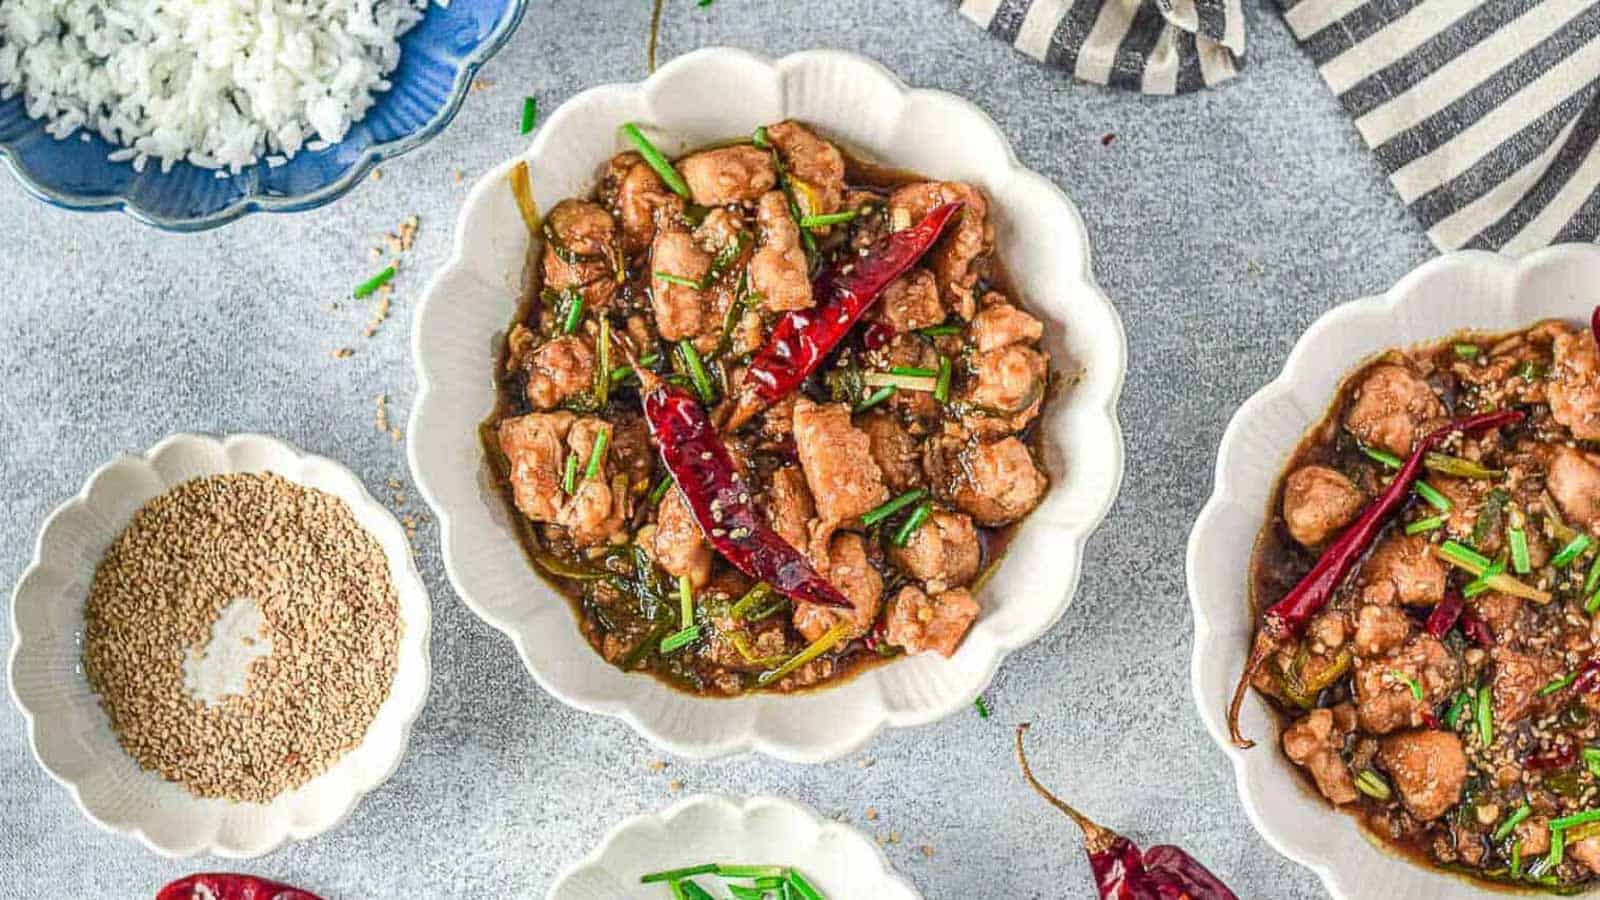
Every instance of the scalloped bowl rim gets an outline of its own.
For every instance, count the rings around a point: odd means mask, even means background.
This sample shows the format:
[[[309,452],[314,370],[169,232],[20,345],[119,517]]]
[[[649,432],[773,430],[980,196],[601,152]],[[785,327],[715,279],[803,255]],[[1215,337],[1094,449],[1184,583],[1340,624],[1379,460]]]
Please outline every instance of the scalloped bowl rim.
[[[455,118],[469,93],[468,89],[479,70],[493,58],[517,30],[532,0],[508,0],[510,7],[494,33],[464,58],[452,84],[449,99],[435,116],[414,132],[391,140],[372,144],[340,177],[306,194],[280,197],[245,195],[212,214],[188,217],[169,217],[153,214],[122,193],[103,197],[80,194],[50,186],[24,169],[11,147],[0,141],[0,167],[11,173],[27,194],[56,208],[89,213],[120,212],[141,223],[167,232],[184,233],[204,231],[226,225],[252,213],[289,213],[313,210],[337,200],[360,183],[379,165],[409,152],[438,136]],[[267,164],[261,160],[250,168]]]
[[[412,730],[426,703],[431,679],[431,602],[426,586],[409,552],[399,563],[386,551],[392,576],[398,569],[410,584],[395,587],[409,589],[421,598],[418,617],[403,620],[408,631],[415,629],[418,654],[409,661],[416,667],[420,688],[399,711],[399,739],[381,773],[364,784],[353,786],[341,811],[325,825],[299,829],[292,824],[263,845],[244,848],[225,845],[214,834],[177,847],[157,842],[142,825],[118,825],[105,821],[87,806],[79,783],[63,774],[40,750],[38,716],[18,694],[16,673],[23,646],[17,617],[23,589],[44,565],[45,540],[57,521],[75,510],[88,508],[92,492],[107,473],[130,462],[146,466],[170,448],[190,442],[216,446],[226,454],[229,448],[251,444],[293,457],[300,466],[323,467],[352,486],[365,512],[383,522],[383,528],[400,530],[398,519],[369,493],[354,472],[332,459],[300,450],[292,444],[269,435],[248,432],[223,435],[183,432],[168,436],[139,454],[122,453],[96,468],[73,495],[56,506],[40,525],[29,564],[20,574],[11,594],[9,622],[13,640],[7,660],[8,694],[23,718],[30,751],[51,779],[68,791],[78,809],[95,825],[110,833],[131,835],[151,851],[168,858],[208,855],[237,859],[254,858],[272,853],[291,841],[304,841],[342,826],[365,796],[382,786],[398,769],[408,748]],[[397,672],[408,660],[403,651],[397,660]],[[367,744],[366,739],[344,755],[356,752]],[[408,635],[402,637],[401,650],[413,639]],[[298,484],[299,478],[284,476]]]
[[[570,864],[558,874],[546,896],[546,900],[563,900],[561,892],[570,880],[586,870],[604,868],[605,858],[615,845],[637,830],[658,826],[668,830],[679,817],[704,807],[711,807],[738,816],[742,827],[749,827],[750,818],[764,809],[777,809],[803,821],[812,829],[811,836],[835,834],[870,851],[880,864],[878,885],[885,881],[906,892],[908,899],[922,896],[909,879],[897,872],[881,847],[853,826],[824,817],[805,805],[778,796],[760,795],[743,798],[723,793],[702,793],[687,797],[661,810],[638,814],[620,822],[608,829],[596,847],[580,860]],[[804,868],[804,863],[794,863],[795,868]],[[680,840],[693,840],[692,836]]]
[[[1327,824],[1356,831],[1374,856],[1343,857],[1315,852],[1275,819],[1274,798],[1250,770],[1249,753],[1272,754],[1277,765],[1290,766],[1277,751],[1278,731],[1263,732],[1250,752],[1232,746],[1226,725],[1227,696],[1209,696],[1206,683],[1219,666],[1227,667],[1225,682],[1231,686],[1244,656],[1219,623],[1240,600],[1245,575],[1234,585],[1206,584],[1200,564],[1221,531],[1214,526],[1229,506],[1242,505],[1232,490],[1234,460],[1245,452],[1243,435],[1274,401],[1291,396],[1303,373],[1328,366],[1316,359],[1341,325],[1370,315],[1397,320],[1406,311],[1439,301],[1428,293],[1432,286],[1466,274],[1503,288],[1498,300],[1510,309],[1520,304],[1517,289],[1525,273],[1570,266],[1600,276],[1600,245],[1570,244],[1545,248],[1518,259],[1486,251],[1459,251],[1436,257],[1408,273],[1387,291],[1334,306],[1319,316],[1295,343],[1278,375],[1248,398],[1232,416],[1220,440],[1213,475],[1213,491],[1195,521],[1186,548],[1186,584],[1195,628],[1190,670],[1191,694],[1206,730],[1231,763],[1241,804],[1254,829],[1280,854],[1314,872],[1335,900],[1357,900],[1354,873],[1378,860],[1388,860],[1404,868],[1384,871],[1407,879],[1402,888],[1441,891],[1434,897],[1461,896],[1443,892],[1446,887],[1488,900],[1517,894],[1485,888],[1474,881],[1401,858],[1357,826],[1353,816],[1326,809]],[[1336,374],[1341,381],[1363,361],[1339,355]],[[1326,410],[1326,400],[1294,432],[1302,435]],[[1252,546],[1266,509],[1249,512],[1256,526],[1247,537]],[[1437,331],[1432,340],[1472,330],[1470,324]],[[1246,708],[1264,705],[1253,692]],[[1270,469],[1279,473],[1288,451]],[[1423,311],[1421,315],[1438,317],[1450,314]],[[1389,340],[1388,345],[1410,346]]]
[[[861,55],[835,50],[807,50],[777,59],[734,48],[708,47],[675,58],[643,82],[597,86],[572,97],[545,120],[530,148],[486,173],[474,186],[458,217],[451,256],[432,277],[419,305],[411,339],[418,386],[408,428],[408,456],[414,479],[439,521],[442,556],[451,585],[464,604],[479,617],[511,638],[524,665],[545,691],[575,708],[620,719],[661,748],[687,758],[709,758],[754,751],[792,762],[822,762],[837,759],[865,745],[886,726],[911,727],[942,719],[970,705],[992,679],[1004,657],[1048,631],[1068,609],[1081,577],[1083,547],[1108,513],[1119,492],[1125,464],[1117,406],[1126,372],[1126,337],[1115,307],[1093,279],[1087,230],[1075,205],[1055,183],[1025,168],[993,120],[970,101],[942,91],[911,88],[881,64]],[[1107,376],[1100,397],[1085,398],[1083,383],[1053,402],[1057,411],[1076,402],[1096,413],[1095,427],[1105,430],[1102,452],[1109,483],[1070,537],[1077,565],[1061,575],[1060,600],[1050,612],[1011,643],[997,644],[971,689],[928,707],[892,710],[879,698],[880,713],[870,727],[853,734],[808,735],[805,741],[770,739],[749,729],[725,739],[675,740],[651,726],[635,709],[649,699],[643,684],[655,681],[635,672],[641,686],[622,699],[581,698],[557,689],[536,662],[516,622],[500,619],[478,602],[464,584],[454,546],[459,525],[454,512],[441,506],[433,475],[418,459],[434,390],[424,331],[430,306],[439,302],[440,286],[458,274],[484,282],[468,263],[469,223],[492,192],[504,191],[506,175],[521,160],[535,167],[546,146],[554,143],[569,115],[581,116],[589,103],[602,103],[623,96],[648,101],[655,87],[704,61],[760,67],[780,79],[809,66],[855,65],[862,75],[894,90],[902,110],[919,99],[936,99],[947,114],[959,111],[984,128],[982,136],[1004,150],[1009,169],[1002,175],[1026,179],[1048,199],[1063,225],[1073,230],[1082,252],[1080,258],[1061,262],[1073,268],[1074,293],[1097,304],[1093,316],[1103,316]],[[881,666],[851,680],[860,681],[882,671]],[[519,553],[515,566],[530,566]]]

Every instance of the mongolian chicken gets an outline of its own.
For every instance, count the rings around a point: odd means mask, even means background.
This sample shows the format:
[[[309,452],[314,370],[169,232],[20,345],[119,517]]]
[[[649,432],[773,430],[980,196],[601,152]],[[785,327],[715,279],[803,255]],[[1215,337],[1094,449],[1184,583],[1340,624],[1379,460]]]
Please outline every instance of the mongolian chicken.
[[[1369,831],[1415,858],[1497,882],[1565,892],[1600,884],[1600,454],[1600,358],[1593,333],[1546,321],[1524,331],[1501,336],[1473,335],[1382,356],[1347,379],[1329,416],[1303,439],[1274,494],[1273,515],[1257,541],[1251,583],[1262,618],[1246,677],[1285,716],[1281,749],[1330,804],[1354,812]]]
[[[1045,326],[1010,291],[997,258],[988,200],[971,184],[917,179],[858,162],[801,123],[783,122],[759,128],[750,139],[666,159],[634,125],[623,131],[636,148],[607,162],[592,196],[563,200],[543,215],[528,300],[510,328],[497,371],[501,404],[483,431],[533,562],[574,602],[585,637],[606,660],[626,670],[648,671],[691,693],[734,695],[757,689],[791,691],[836,680],[898,653],[953,655],[980,612],[979,590],[1015,525],[1039,504],[1049,484],[1036,441],[1051,369],[1040,343]]]

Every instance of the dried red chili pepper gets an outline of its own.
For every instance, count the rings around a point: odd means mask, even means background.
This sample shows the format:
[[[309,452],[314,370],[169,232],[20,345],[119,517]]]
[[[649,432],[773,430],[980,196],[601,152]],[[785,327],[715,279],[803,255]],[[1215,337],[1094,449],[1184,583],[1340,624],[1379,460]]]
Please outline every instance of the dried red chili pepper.
[[[864,331],[862,339],[864,347],[868,350],[878,350],[887,345],[894,337],[896,332],[893,326],[885,322],[872,322]]]
[[[789,312],[778,321],[766,343],[757,351],[745,374],[739,396],[727,426],[734,430],[766,407],[795,390],[812,373],[844,338],[854,324],[886,288],[933,247],[947,225],[964,204],[958,201],[937,207],[915,225],[892,234],[868,251],[867,256],[852,258],[821,273],[813,282],[813,293],[819,300],[814,308]]]
[[[1551,752],[1527,759],[1523,764],[1526,769],[1533,771],[1543,771],[1567,768],[1576,762],[1578,757],[1578,749],[1575,743],[1563,743]]]
[[[1442,599],[1432,610],[1425,623],[1425,629],[1429,635],[1437,639],[1442,639],[1460,619],[1464,608],[1462,595],[1455,591],[1447,591]]]
[[[285,884],[248,875],[224,873],[200,873],[182,878],[163,887],[156,896],[156,900],[322,900],[316,895]]]
[[[1574,690],[1580,693],[1593,693],[1600,689],[1600,660],[1592,660],[1584,663],[1573,683]]]
[[[1488,430],[1522,420],[1524,413],[1511,409],[1453,420],[1422,438],[1385,490],[1321,554],[1311,569],[1285,596],[1266,610],[1248,661],[1236,685],[1228,711],[1229,733],[1235,745],[1246,750],[1255,744],[1241,737],[1237,719],[1249,684],[1265,662],[1284,643],[1299,636],[1315,615],[1325,608],[1349,571],[1374,542],[1389,516],[1406,502],[1421,470],[1425,456],[1450,435]]]
[[[1459,623],[1463,635],[1480,647],[1487,648],[1495,646],[1496,640],[1491,628],[1485,621],[1470,611],[1461,613]]]
[[[714,549],[746,575],[769,584],[774,590],[796,601],[848,608],[849,601],[810,565],[806,558],[772,529],[753,500],[753,493],[734,467],[733,462],[703,406],[687,391],[664,381],[639,365],[629,359],[643,386],[643,411],[664,463],[686,499],[699,526]]]
[[[1023,736],[1030,726],[1024,722],[1016,730],[1016,751],[1025,781],[1049,802],[1075,821],[1083,832],[1085,849],[1094,875],[1099,897],[1103,900],[1237,900],[1237,896],[1214,875],[1185,851],[1175,846],[1161,845],[1142,851],[1128,839],[1092,821],[1058,798],[1041,784],[1032,773],[1024,751]]]

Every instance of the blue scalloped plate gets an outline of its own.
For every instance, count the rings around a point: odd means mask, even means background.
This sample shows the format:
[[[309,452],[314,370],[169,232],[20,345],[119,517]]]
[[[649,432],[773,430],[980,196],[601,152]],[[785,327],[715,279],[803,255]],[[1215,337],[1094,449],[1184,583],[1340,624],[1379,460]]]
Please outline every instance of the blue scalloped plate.
[[[394,87],[379,95],[364,119],[352,126],[343,141],[316,152],[303,150],[277,169],[261,162],[227,178],[217,178],[214,171],[179,162],[164,174],[153,159],[140,174],[129,162],[113,163],[106,158],[115,148],[95,134],[86,142],[76,133],[58,141],[46,133],[43,122],[26,116],[21,95],[0,103],[0,158],[30,193],[53,205],[84,211],[120,210],[140,221],[168,231],[199,231],[225,224],[251,212],[294,212],[320,207],[344,194],[380,162],[415,148],[439,133],[457,113],[476,71],[504,44],[525,13],[528,0],[452,0],[449,6],[430,6],[422,20],[401,39],[401,62],[389,79]]]

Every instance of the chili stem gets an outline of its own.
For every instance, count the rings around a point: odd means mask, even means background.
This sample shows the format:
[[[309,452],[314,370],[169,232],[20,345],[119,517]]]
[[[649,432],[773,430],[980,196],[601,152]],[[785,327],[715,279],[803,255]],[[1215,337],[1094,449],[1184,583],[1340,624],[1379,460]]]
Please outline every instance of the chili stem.
[[[685,199],[690,197],[690,191],[685,181],[663,154],[647,139],[636,124],[629,122],[622,127],[622,131],[644,159],[671,190]]]

